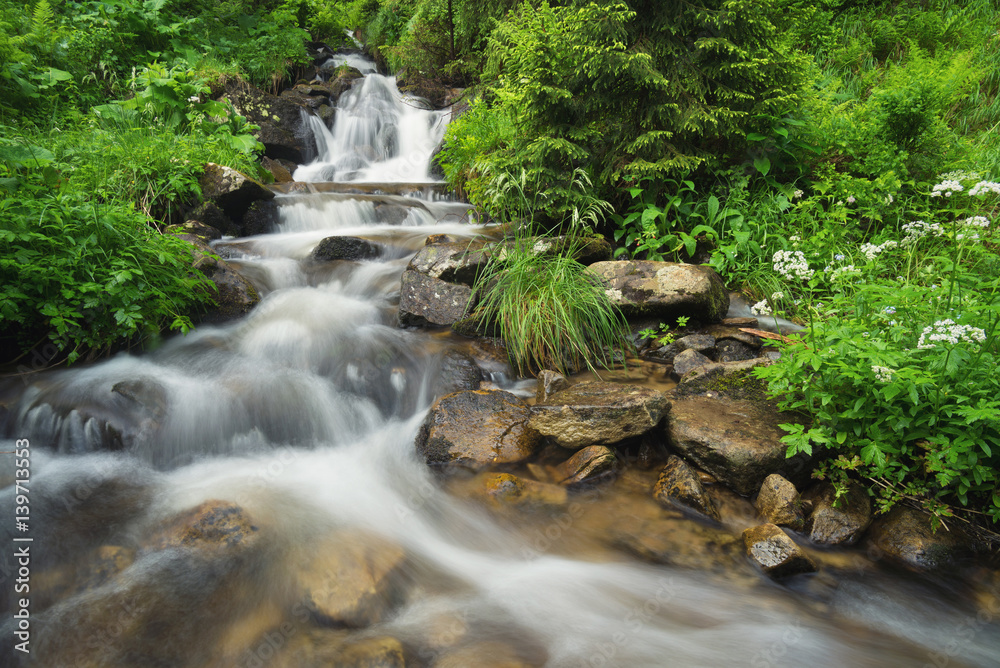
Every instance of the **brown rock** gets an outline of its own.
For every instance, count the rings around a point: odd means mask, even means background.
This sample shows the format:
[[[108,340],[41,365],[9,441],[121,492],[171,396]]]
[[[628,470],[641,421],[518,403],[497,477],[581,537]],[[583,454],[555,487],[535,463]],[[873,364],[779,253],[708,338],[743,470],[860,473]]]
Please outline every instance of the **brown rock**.
[[[686,349],[679,353],[674,357],[672,362],[675,376],[682,377],[690,372],[711,363],[713,361],[703,354],[692,349]]]
[[[191,548],[216,552],[223,551],[242,551],[253,548],[258,539],[258,529],[243,508],[230,502],[218,500],[209,500],[176,515],[158,528],[156,532],[142,544],[143,551],[146,552],[178,547]]]
[[[443,653],[432,665],[432,668],[505,668],[530,668],[534,665],[541,665],[528,662],[521,658],[517,651],[509,645],[494,641],[482,641]]]
[[[736,327],[731,327],[719,324],[715,324],[705,328],[703,333],[714,337],[718,342],[725,340],[733,340],[741,342],[754,349],[759,349],[762,345],[762,340],[755,335],[743,331]]]
[[[337,627],[360,628],[382,621],[403,598],[405,553],[399,546],[360,531],[345,531],[334,534],[322,541],[312,557],[297,573],[297,581],[306,601],[306,605],[316,620],[325,625]]]
[[[557,372],[549,370],[542,370],[537,374],[536,402],[544,403],[554,394],[563,390],[568,389],[570,385],[565,376]]]
[[[801,466],[801,461],[785,459],[786,447],[780,440],[785,433],[778,425],[790,421],[790,417],[779,413],[772,404],[765,402],[731,399],[721,396],[695,396],[675,399],[667,420],[667,432],[670,443],[684,458],[712,474],[721,482],[741,494],[748,495],[757,491],[766,477],[772,473],[793,470]]]
[[[765,524],[747,529],[742,533],[748,556],[763,569],[766,574],[776,579],[802,573],[815,572],[817,569],[815,563],[775,524]]]
[[[490,503],[499,506],[510,506],[520,508],[534,508],[561,507],[567,503],[568,497],[566,489],[562,487],[519,477],[505,473],[485,474],[483,481],[486,498]]]
[[[563,485],[570,485],[593,481],[613,473],[618,465],[618,460],[610,449],[604,446],[595,445],[583,448],[575,453],[567,460],[561,464],[549,468],[548,472],[553,480]]]
[[[855,543],[871,522],[872,516],[870,500],[867,490],[859,484],[851,483],[847,491],[839,501],[837,506],[834,505],[835,493],[833,485],[826,483],[820,483],[809,489],[803,496],[804,500],[812,502],[813,510],[809,518],[810,530],[810,538],[817,543],[830,545],[841,544],[851,545]]]
[[[756,500],[755,505],[761,517],[771,524],[787,526],[798,532],[804,528],[805,520],[799,495],[794,485],[778,474],[772,474],[767,477],[761,487]]]
[[[429,465],[456,465],[475,470],[480,470],[494,465],[520,462],[531,456],[539,447],[542,438],[528,423],[530,412],[527,405],[515,396],[505,391],[466,391],[454,393],[441,398],[435,403],[423,424],[417,438],[416,446]]]
[[[536,404],[531,410],[530,426],[565,448],[575,449],[594,444],[612,444],[633,436],[639,436],[657,425],[669,408],[669,403],[664,394],[647,387],[598,381],[586,381],[551,396],[548,401]]]
[[[295,181],[287,168],[279,162],[266,156],[262,159],[261,163],[264,168],[271,172],[275,183],[289,183]]]
[[[932,518],[929,513],[897,504],[889,513],[876,519],[869,529],[870,540],[883,554],[916,571],[931,571],[951,566],[971,552],[968,536],[952,526],[949,531],[942,525],[934,532],[931,523]]]
[[[597,262],[587,269],[599,276],[605,283],[607,296],[629,316],[651,315],[662,318],[691,317],[702,322],[716,322],[725,317],[729,307],[729,295],[717,273],[709,267],[675,263],[631,260],[627,261]]]
[[[671,456],[661,471],[653,490],[653,497],[663,505],[667,507],[678,505],[693,509],[714,519],[719,520],[719,515],[714,503],[706,494],[697,474],[689,465],[677,456]]]

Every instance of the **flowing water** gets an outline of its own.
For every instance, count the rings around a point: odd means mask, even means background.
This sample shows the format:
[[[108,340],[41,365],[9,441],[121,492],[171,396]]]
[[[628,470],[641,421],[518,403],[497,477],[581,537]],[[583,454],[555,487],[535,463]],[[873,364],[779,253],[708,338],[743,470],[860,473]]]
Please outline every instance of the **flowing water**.
[[[351,662],[347,649],[311,661],[287,658],[290,649],[392,636],[406,649],[406,666],[996,666],[1000,660],[999,603],[991,586],[976,586],[957,573],[931,580],[895,571],[861,549],[813,551],[822,572],[775,585],[750,567],[740,551],[739,531],[754,521],[745,501],[728,497],[727,527],[712,527],[659,508],[648,494],[656,473],[634,466],[599,487],[574,493],[565,505],[513,511],[477,502],[476,479],[439,479],[418,458],[412,445],[429,405],[443,390],[442,358],[465,344],[445,335],[403,330],[395,324],[400,274],[429,234],[475,235],[464,205],[412,196],[302,192],[279,196],[281,224],[274,233],[218,245],[260,287],[264,301],[243,320],[174,338],[155,351],[9,382],[0,396],[7,408],[5,450],[13,450],[16,438],[30,438],[30,529],[20,534],[8,509],[15,507],[13,456],[3,455],[2,655],[6,665],[75,666],[261,666],[394,665]],[[443,133],[445,117],[397,94],[392,79],[372,72],[343,98],[332,130],[312,121],[320,158],[295,173],[303,181],[427,183],[429,155]],[[303,594],[291,575],[302,562],[323,554],[328,537],[406,554],[391,606],[370,629],[327,624],[303,611]],[[259,541],[238,565],[178,549],[150,549],[151,538],[169,517],[208,500],[238,504],[253,521]],[[31,536],[31,657],[15,652],[16,611],[14,537]],[[365,237],[386,249],[379,260],[319,264],[308,259],[319,240],[337,234]],[[496,373],[493,381],[520,393],[531,388]],[[119,554],[117,566],[102,574],[96,564]]]

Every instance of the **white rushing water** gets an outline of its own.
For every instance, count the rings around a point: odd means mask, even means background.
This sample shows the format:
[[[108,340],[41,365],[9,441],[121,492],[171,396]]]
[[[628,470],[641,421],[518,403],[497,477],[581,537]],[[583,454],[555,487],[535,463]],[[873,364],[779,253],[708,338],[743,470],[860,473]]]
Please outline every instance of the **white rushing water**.
[[[101,636],[102,665],[268,666],[255,644],[210,662],[203,657],[225,633],[196,635],[243,620],[241,611],[290,606],[284,582],[286,552],[310,549],[325,530],[357,528],[399,544],[407,553],[413,587],[391,617],[375,626],[375,633],[399,638],[411,653],[407,666],[435,666],[447,643],[432,632],[445,619],[458,647],[493,640],[517,649],[524,665],[561,667],[750,666],[995,666],[1000,655],[1000,634],[992,620],[982,624],[955,589],[872,568],[803,580],[790,589],[756,577],[736,582],[705,571],[645,563],[620,550],[575,550],[560,541],[583,527],[583,521],[559,513],[518,526],[448,491],[413,451],[417,429],[439,389],[440,357],[453,342],[396,327],[395,305],[404,264],[431,233],[471,238],[478,230],[461,221],[463,205],[396,199],[294,194],[280,198],[281,229],[232,244],[239,265],[262,289],[264,300],[248,317],[228,325],[202,328],[144,355],[121,355],[100,364],[46,375],[17,390],[8,427],[34,443],[32,502],[37,522],[37,546],[70,563],[85,545],[126,543],[152,521],[212,499],[238,503],[282,549],[259,561],[254,581],[231,595],[231,617],[213,616],[197,593],[207,582],[171,565],[162,552],[140,554],[123,575],[129,581],[167,589],[200,643],[156,625]],[[321,162],[300,169],[297,178],[331,176],[378,181],[426,174],[426,165],[402,168],[403,147],[430,144],[440,133],[432,114],[420,110],[419,139],[407,139],[399,97],[386,92],[389,79],[371,73],[360,88],[380,91],[369,99],[360,94],[344,103],[358,115],[335,129]],[[114,583],[71,597],[37,616],[37,641],[56,645],[90,623],[95,597],[113,594]],[[386,248],[380,259],[318,266],[308,256],[319,241],[334,234],[360,235]],[[104,425],[123,424],[124,453],[93,453],[113,440]],[[130,485],[150,493],[150,501],[138,511],[125,502]],[[13,507],[13,488],[0,493],[4,509]],[[629,505],[606,507],[628,521]],[[12,628],[8,620],[0,638],[10,645]],[[471,662],[438,665],[487,665],[488,655]],[[7,466],[0,484],[12,484],[12,467]],[[114,508],[99,505],[114,488]]]

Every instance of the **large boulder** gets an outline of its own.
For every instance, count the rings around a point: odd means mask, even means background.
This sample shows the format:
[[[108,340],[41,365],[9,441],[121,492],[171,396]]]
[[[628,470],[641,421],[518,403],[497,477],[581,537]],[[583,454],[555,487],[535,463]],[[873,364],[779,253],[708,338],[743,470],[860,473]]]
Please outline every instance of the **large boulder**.
[[[429,465],[455,465],[479,471],[494,465],[521,462],[533,455],[540,445],[540,434],[528,425],[530,411],[527,405],[511,393],[498,390],[485,391],[464,391],[447,395],[438,400],[431,409],[418,434],[416,448]]]
[[[820,483],[807,490],[802,499],[812,503],[813,509],[808,521],[810,528],[810,537],[814,542],[827,545],[854,544],[871,523],[872,519],[871,504],[867,489],[859,484],[851,483],[842,497],[838,499],[833,485],[829,483]]]
[[[399,310],[400,324],[418,326],[450,326],[468,315],[468,308],[472,295],[472,290],[469,286],[451,283],[408,269],[402,274]]]
[[[747,554],[768,576],[776,579],[798,574],[817,571],[816,564],[775,524],[765,524],[747,529],[742,533]]]
[[[787,447],[780,439],[786,434],[779,425],[791,421],[790,416],[779,413],[771,403],[759,401],[732,399],[710,392],[708,396],[681,397],[675,400],[667,419],[667,434],[671,446],[686,459],[694,463],[740,494],[749,495],[757,491],[767,476],[776,472],[788,474],[804,467],[799,459],[788,460],[785,455]]]
[[[476,278],[484,270],[489,259],[486,249],[486,244],[480,241],[458,241],[424,245],[409,262],[408,269],[429,277],[452,283],[459,283],[472,286]]]
[[[206,163],[204,172],[199,180],[204,198],[216,203],[228,217],[238,225],[253,202],[274,199],[274,193],[258,181],[247,176],[232,168],[212,163]]]
[[[563,447],[575,450],[593,444],[612,444],[645,433],[658,424],[671,405],[664,394],[648,387],[588,380],[557,393],[532,408],[530,426]]]
[[[588,269],[604,281],[607,296],[629,316],[651,316],[664,319],[686,316],[705,323],[715,322],[725,318],[729,307],[729,295],[721,279],[715,271],[708,267],[677,263],[631,260],[600,262],[591,265]]]
[[[927,571],[939,569],[954,565],[957,561],[969,554],[969,543],[967,537],[958,529],[939,526],[936,530],[932,528],[931,515],[926,512],[897,504],[889,513],[876,519],[870,527],[868,535],[878,552],[914,570]]]

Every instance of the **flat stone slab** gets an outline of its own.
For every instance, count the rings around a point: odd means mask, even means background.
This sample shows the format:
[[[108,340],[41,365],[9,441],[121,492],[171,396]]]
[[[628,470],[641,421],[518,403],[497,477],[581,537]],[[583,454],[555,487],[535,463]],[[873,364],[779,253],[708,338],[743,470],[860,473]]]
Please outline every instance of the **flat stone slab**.
[[[717,322],[726,317],[729,306],[729,294],[717,273],[709,267],[678,263],[632,260],[599,262],[589,265],[588,270],[596,274],[604,281],[608,298],[628,316],[638,316],[642,315],[664,317],[688,316],[705,323]]]
[[[417,436],[416,447],[429,465],[455,465],[478,471],[494,465],[520,462],[534,454],[541,442],[540,434],[528,425],[530,413],[528,406],[513,394],[500,390],[456,392],[441,398],[432,407]]]
[[[779,440],[786,434],[778,425],[790,421],[790,417],[779,413],[770,403],[721,397],[694,396],[674,400],[667,419],[667,431],[670,444],[683,457],[711,474],[728,487],[745,496],[755,493],[768,475],[793,470],[801,466],[799,460],[788,460],[785,456],[787,446]]]
[[[542,434],[551,438],[560,446],[571,449],[577,449],[596,444],[612,444],[644,433],[657,425],[669,408],[669,402],[664,394],[647,387],[598,381],[586,381],[552,395],[549,399],[532,407],[529,425]]]

